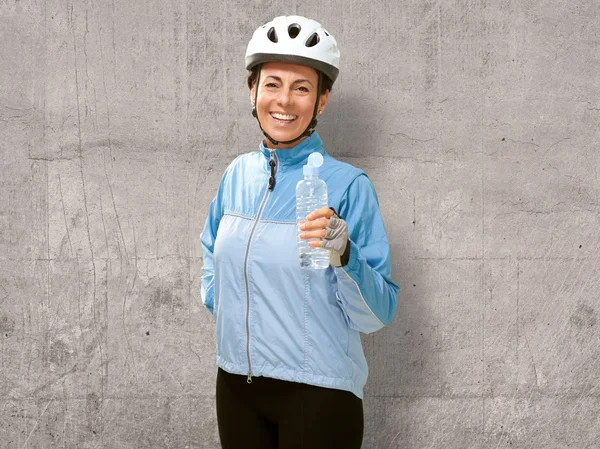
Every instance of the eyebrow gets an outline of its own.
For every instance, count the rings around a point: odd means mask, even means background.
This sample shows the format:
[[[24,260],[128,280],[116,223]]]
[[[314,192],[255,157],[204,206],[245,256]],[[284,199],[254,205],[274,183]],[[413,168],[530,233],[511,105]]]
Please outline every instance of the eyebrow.
[[[296,79],[293,84],[295,84],[305,82],[309,84],[313,87],[314,87],[312,83],[312,82],[307,79]],[[281,78],[277,76],[271,75],[270,75],[265,78],[265,79],[270,78],[272,78],[276,80],[276,81],[283,82]]]

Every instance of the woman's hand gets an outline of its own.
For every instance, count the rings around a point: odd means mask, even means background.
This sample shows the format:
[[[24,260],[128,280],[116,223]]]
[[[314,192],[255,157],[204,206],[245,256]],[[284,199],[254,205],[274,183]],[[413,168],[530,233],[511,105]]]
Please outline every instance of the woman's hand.
[[[321,247],[324,239],[327,233],[327,227],[329,226],[331,217],[335,214],[331,208],[322,208],[312,212],[306,217],[306,221],[299,226],[300,230],[307,231],[300,234],[300,238],[305,239],[316,239],[308,242],[308,245],[312,247]]]
[[[304,231],[299,238],[306,239],[315,239],[308,242],[308,246],[317,248],[321,247],[331,252],[330,263],[334,266],[341,266],[340,259],[346,249],[348,242],[348,230],[347,223],[336,214],[332,208],[322,208],[312,212],[306,217],[306,221],[299,226],[299,230]]]

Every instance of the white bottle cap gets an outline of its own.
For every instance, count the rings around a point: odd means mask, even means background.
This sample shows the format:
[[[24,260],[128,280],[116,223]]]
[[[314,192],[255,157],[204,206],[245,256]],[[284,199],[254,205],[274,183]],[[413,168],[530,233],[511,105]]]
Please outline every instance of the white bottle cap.
[[[308,164],[314,167],[318,167],[322,166],[324,159],[321,153],[317,152],[314,152],[309,155],[308,160]]]
[[[303,168],[303,173],[305,176],[310,175],[318,175],[319,170],[318,170],[320,166],[322,166],[324,159],[322,154],[318,152],[314,152],[309,155],[307,164]]]

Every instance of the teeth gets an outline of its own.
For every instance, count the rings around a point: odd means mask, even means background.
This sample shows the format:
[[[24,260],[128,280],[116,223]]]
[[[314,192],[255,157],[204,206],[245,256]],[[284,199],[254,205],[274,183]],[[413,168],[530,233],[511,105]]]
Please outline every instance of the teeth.
[[[297,116],[277,113],[271,113],[272,116],[277,119],[281,120],[285,120],[290,121],[295,119],[296,117]]]

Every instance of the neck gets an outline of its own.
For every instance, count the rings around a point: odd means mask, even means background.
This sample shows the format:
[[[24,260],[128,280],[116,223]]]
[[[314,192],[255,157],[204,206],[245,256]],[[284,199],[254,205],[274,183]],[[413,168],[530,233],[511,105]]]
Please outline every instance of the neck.
[[[280,143],[276,145],[275,145],[267,138],[264,139],[263,143],[266,148],[279,150],[284,149],[288,149],[292,148],[296,146],[307,138],[309,136],[305,136],[302,138],[297,140],[297,141],[290,143]]]

